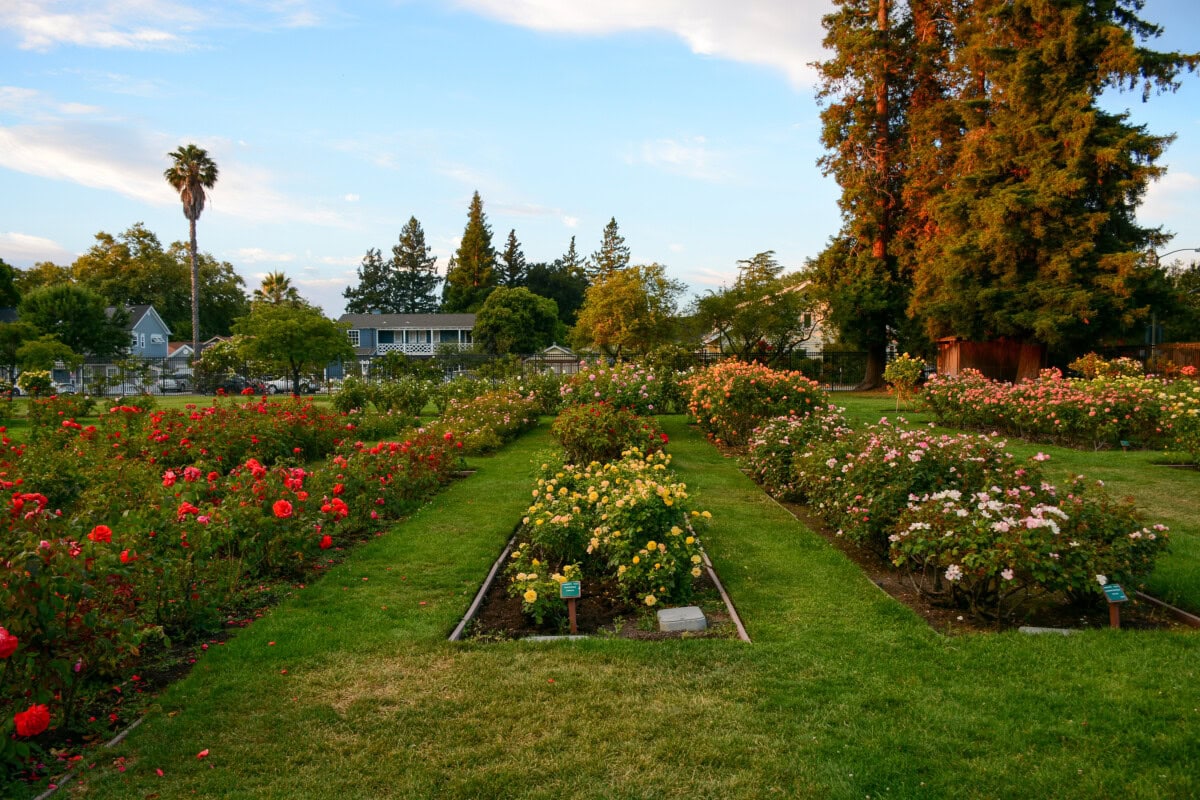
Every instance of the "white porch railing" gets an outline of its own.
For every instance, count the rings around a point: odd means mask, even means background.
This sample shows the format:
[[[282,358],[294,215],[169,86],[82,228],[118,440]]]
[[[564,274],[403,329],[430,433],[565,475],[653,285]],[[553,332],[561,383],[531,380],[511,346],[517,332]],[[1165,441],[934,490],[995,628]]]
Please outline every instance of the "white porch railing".
[[[392,343],[378,344],[375,351],[379,354],[395,351],[408,355],[433,355],[439,350],[469,350],[472,345],[468,343],[460,343],[450,342],[438,343],[423,342],[419,343]]]

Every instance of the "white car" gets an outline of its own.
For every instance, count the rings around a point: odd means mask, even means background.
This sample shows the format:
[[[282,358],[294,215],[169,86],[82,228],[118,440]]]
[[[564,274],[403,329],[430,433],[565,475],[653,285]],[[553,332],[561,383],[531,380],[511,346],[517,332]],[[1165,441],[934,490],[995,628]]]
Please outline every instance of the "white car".
[[[292,380],[289,378],[278,378],[276,379],[264,382],[265,388],[268,394],[292,393]],[[299,384],[299,394],[311,394],[315,392],[318,386],[307,378],[301,377]]]

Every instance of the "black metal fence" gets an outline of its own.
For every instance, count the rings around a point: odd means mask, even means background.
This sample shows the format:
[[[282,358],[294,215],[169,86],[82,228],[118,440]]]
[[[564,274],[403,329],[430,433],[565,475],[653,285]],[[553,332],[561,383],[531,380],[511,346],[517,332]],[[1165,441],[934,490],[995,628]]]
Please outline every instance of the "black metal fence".
[[[233,394],[248,385],[257,391],[288,393],[292,391],[291,376],[267,373],[246,364],[220,375],[207,375],[193,368],[186,360],[171,358],[129,358],[117,361],[87,360],[74,370],[60,367],[51,372],[60,391],[116,396],[140,394],[214,393],[220,387]],[[457,353],[424,358],[414,357],[401,364],[383,357],[364,357],[301,376],[301,393],[327,391],[346,376],[362,376],[377,379],[412,370],[440,376],[505,374],[523,370],[571,375],[588,359],[568,353],[551,351],[526,355],[493,355],[474,353]],[[866,353],[835,351],[802,351],[783,354],[765,351],[737,355],[703,352],[679,352],[664,365],[680,370],[703,367],[732,358],[761,363],[776,369],[796,370],[831,390],[853,389],[864,379],[866,362]]]

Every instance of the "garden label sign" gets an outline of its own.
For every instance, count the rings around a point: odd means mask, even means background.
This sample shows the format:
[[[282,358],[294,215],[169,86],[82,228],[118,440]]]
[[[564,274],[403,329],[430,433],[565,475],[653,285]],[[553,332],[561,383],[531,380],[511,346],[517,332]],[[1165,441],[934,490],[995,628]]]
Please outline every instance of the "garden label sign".
[[[1120,628],[1119,609],[1119,604],[1123,602],[1127,602],[1128,598],[1119,584],[1109,583],[1102,586],[1104,593],[1109,604],[1110,618],[1110,627],[1115,628]]]
[[[581,581],[565,581],[560,584],[560,598],[567,600],[570,632],[573,635],[577,634],[576,609],[576,601],[581,595]]]

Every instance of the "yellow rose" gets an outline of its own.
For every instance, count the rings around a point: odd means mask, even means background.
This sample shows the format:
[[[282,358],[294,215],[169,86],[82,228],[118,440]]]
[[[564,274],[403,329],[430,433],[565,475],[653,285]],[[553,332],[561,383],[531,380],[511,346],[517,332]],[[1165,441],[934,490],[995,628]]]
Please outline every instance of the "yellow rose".
[[[700,514],[706,519],[711,519],[712,515],[709,511],[705,510]]]
[[[624,574],[624,573],[627,569],[627,567],[623,565],[620,565],[618,569],[618,574],[619,576]]]
[[[525,602],[529,603],[533,603],[537,600],[538,596],[537,591],[530,589],[525,592],[523,596]]]
[[[691,570],[691,574],[695,577],[699,577],[701,574],[701,570],[699,567],[695,567]]]
[[[647,606],[652,606],[656,604],[657,600],[654,595],[647,595],[644,601]]]
[[[516,579],[519,581],[523,581],[527,579],[527,575],[525,572],[521,572],[517,574]]]
[[[635,555],[632,559],[632,563],[634,564],[638,564],[640,562],[640,558],[639,557]]]
[[[540,561],[536,558],[532,560],[532,565],[536,567],[536,566],[540,566]]]
[[[694,544],[695,540],[693,536],[688,536],[685,540],[685,545],[690,545]]]
[[[691,558],[691,562],[694,564],[699,564],[702,560],[700,556],[698,555],[693,555]]]
[[[563,575],[556,573],[551,576],[552,580],[560,584],[565,583],[566,579]]]
[[[657,545],[655,541],[652,540],[647,543],[646,548],[648,550],[652,550],[657,549]]]
[[[680,535],[683,531],[677,526],[673,526],[670,530],[670,535],[676,536]]]

